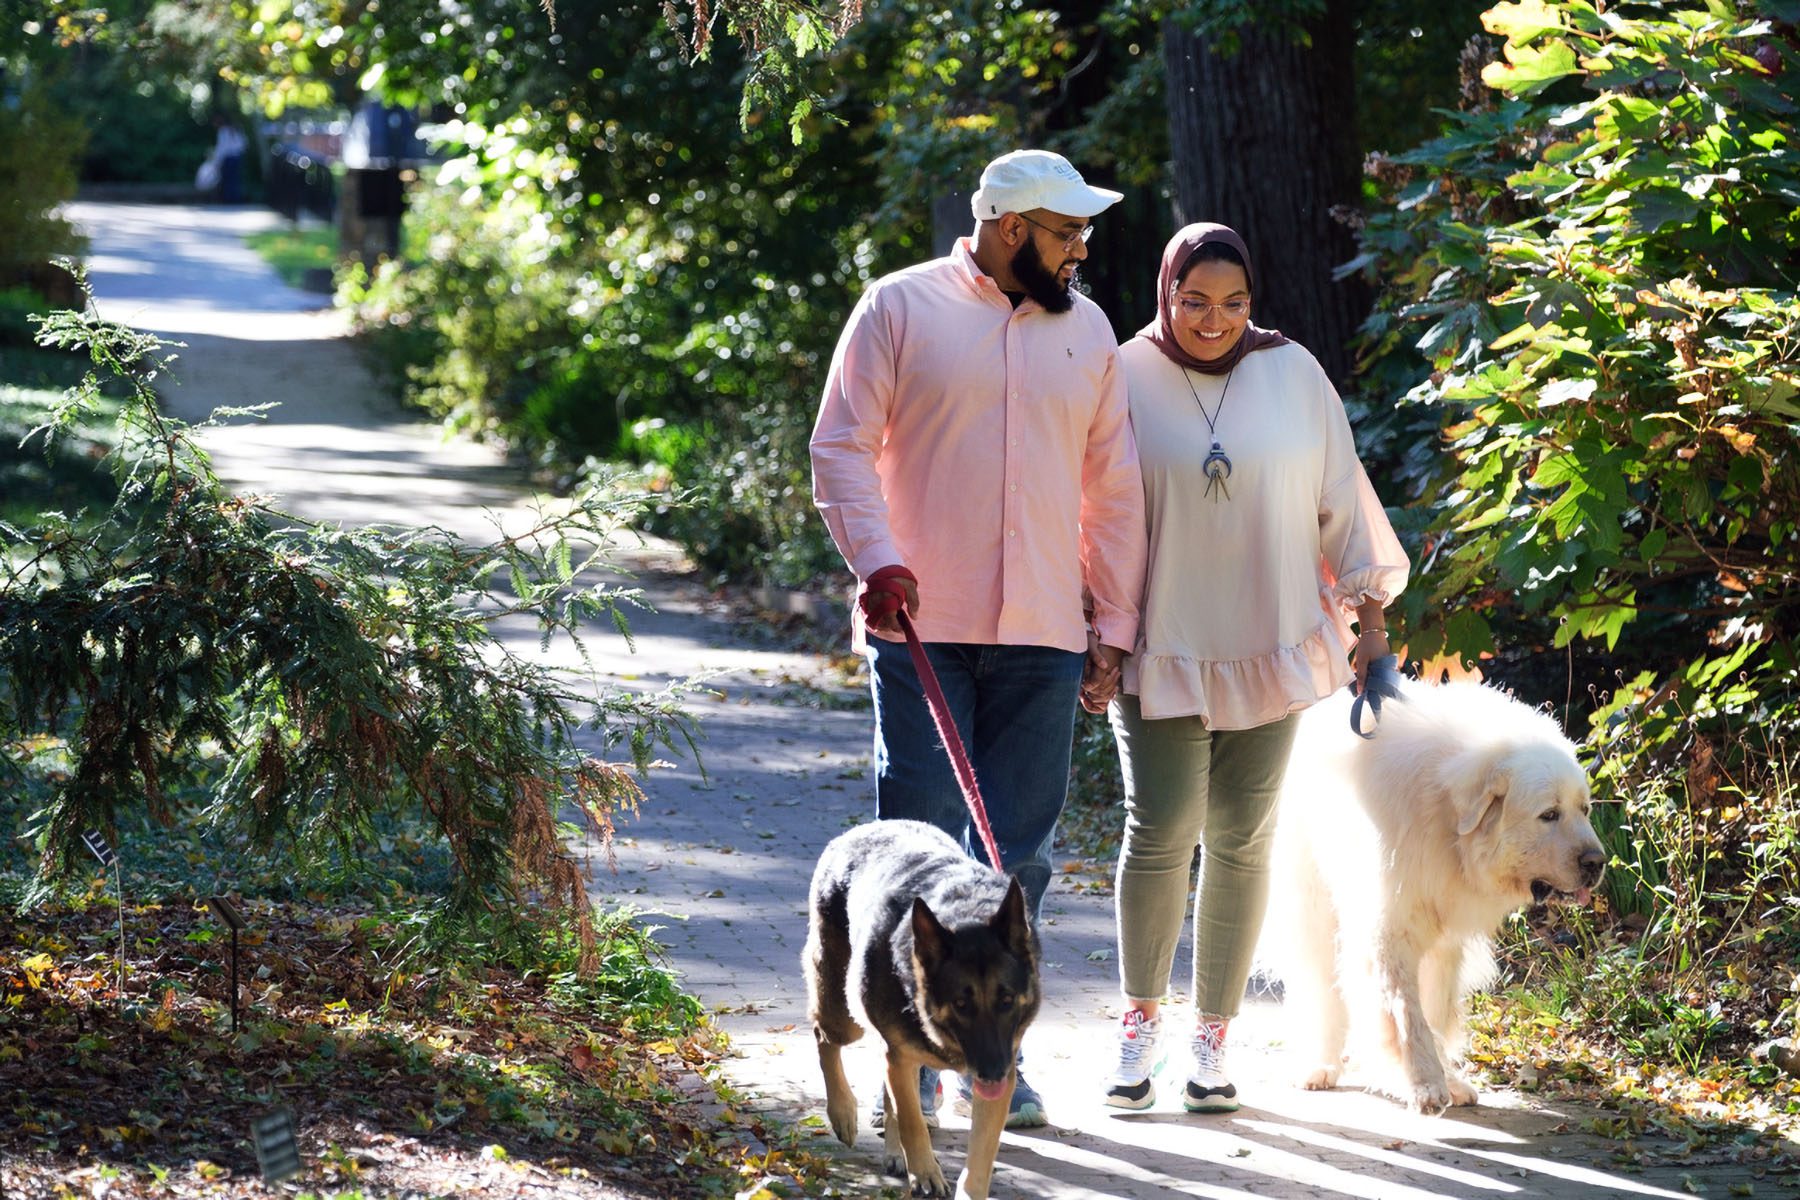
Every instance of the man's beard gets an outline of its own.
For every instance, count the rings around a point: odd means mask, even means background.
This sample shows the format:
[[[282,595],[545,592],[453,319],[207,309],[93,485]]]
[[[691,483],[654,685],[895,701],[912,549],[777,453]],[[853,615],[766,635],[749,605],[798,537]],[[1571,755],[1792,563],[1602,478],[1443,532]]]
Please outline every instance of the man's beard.
[[[1048,312],[1063,313],[1072,309],[1074,272],[1067,284],[1058,281],[1056,274],[1047,268],[1033,238],[1027,237],[1008,265],[1028,296]]]

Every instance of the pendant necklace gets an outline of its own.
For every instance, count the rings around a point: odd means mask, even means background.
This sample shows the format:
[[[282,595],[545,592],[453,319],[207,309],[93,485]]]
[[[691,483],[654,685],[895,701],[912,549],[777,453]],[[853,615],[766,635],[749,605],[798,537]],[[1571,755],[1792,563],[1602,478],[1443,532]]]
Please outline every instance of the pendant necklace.
[[[1193,384],[1189,369],[1183,366],[1183,376],[1207,424],[1212,447],[1201,464],[1208,481],[1204,494],[1211,497],[1215,503],[1221,498],[1230,499],[1227,481],[1232,471],[1232,464],[1216,436],[1216,421],[1221,414],[1235,366],[1227,374],[1218,405],[1212,413],[1208,413]]]

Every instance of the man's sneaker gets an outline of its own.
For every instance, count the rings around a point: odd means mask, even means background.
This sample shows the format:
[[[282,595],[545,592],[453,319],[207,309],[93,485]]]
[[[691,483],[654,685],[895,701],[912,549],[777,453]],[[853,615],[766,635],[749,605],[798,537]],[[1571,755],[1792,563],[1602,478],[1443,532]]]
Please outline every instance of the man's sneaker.
[[[921,1066],[920,1071],[920,1086],[921,1112],[927,1129],[939,1129],[938,1109],[942,1098],[943,1090],[939,1069]],[[886,1115],[886,1084],[884,1078],[880,1084],[872,1107],[869,1127],[876,1132],[885,1131]]]
[[[1196,1067],[1184,1087],[1183,1106],[1188,1112],[1209,1113],[1236,1111],[1239,1107],[1236,1088],[1227,1080],[1225,1072],[1225,1039],[1227,1023],[1223,1021],[1201,1021],[1197,1026],[1191,1044]]]
[[[1005,1124],[1010,1129],[1042,1127],[1047,1121],[1041,1096],[1026,1080],[1022,1072],[1022,1055],[1015,1063],[1015,1084]],[[972,1115],[972,1091],[968,1076],[959,1072],[957,1078],[957,1096],[952,1109],[961,1116]]]
[[[1107,1081],[1105,1103],[1110,1106],[1134,1110],[1146,1109],[1154,1104],[1155,1094],[1152,1076],[1161,1069],[1162,1063],[1157,1053],[1160,1025],[1158,1019],[1147,1019],[1140,1010],[1130,1009],[1125,1012],[1118,1036],[1119,1063]]]

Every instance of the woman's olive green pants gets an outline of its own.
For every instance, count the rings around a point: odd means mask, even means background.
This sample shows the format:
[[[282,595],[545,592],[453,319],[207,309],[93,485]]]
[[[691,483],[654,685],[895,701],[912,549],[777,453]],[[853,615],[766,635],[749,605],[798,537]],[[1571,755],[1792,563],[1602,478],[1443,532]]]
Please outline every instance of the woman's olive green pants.
[[[1190,870],[1196,845],[1204,850],[1194,908],[1193,997],[1196,1013],[1229,1019],[1238,1013],[1267,904],[1276,804],[1299,714],[1249,730],[1209,732],[1198,717],[1143,719],[1137,696],[1119,694],[1110,714],[1120,753],[1127,818],[1115,885],[1121,984],[1126,1000],[1161,1001],[1166,993],[1186,911]]]

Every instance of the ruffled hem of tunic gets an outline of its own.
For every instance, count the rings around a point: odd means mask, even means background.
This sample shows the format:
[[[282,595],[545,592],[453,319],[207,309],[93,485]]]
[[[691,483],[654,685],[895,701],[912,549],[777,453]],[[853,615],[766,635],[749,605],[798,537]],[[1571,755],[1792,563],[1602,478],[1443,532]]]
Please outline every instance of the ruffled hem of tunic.
[[[1303,642],[1257,657],[1231,661],[1205,660],[1175,655],[1141,654],[1125,660],[1122,689],[1138,696],[1143,717],[1150,719],[1199,716],[1208,730],[1237,730],[1255,728],[1311,706],[1350,681],[1354,674],[1345,656],[1349,645],[1337,623],[1327,618]]]

